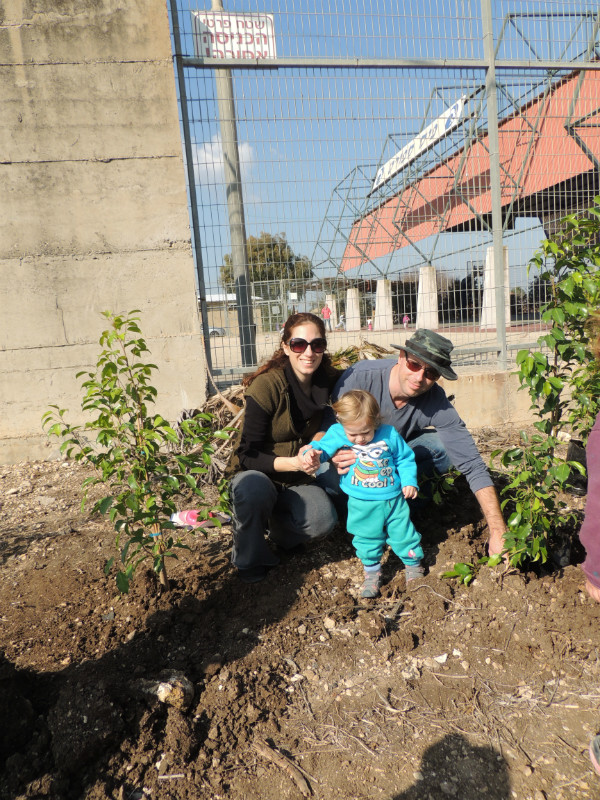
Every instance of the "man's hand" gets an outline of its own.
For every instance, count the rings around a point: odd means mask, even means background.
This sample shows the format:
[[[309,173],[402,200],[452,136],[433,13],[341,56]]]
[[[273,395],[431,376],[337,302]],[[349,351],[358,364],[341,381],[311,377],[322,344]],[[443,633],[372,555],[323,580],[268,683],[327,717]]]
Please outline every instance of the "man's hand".
[[[414,499],[417,497],[418,491],[416,487],[412,486],[405,486],[402,490],[404,498],[408,500],[410,499]]]
[[[495,488],[493,486],[489,486],[476,491],[475,495],[485,516],[489,531],[488,552],[489,556],[500,555],[505,548],[504,541],[504,536],[506,532],[506,524],[504,520]]]
[[[331,459],[339,475],[343,475],[347,473],[356,460],[356,455],[350,448],[344,448],[337,451],[337,452]]]
[[[600,588],[591,583],[589,579],[586,580],[585,588],[590,597],[596,602],[600,604]]]

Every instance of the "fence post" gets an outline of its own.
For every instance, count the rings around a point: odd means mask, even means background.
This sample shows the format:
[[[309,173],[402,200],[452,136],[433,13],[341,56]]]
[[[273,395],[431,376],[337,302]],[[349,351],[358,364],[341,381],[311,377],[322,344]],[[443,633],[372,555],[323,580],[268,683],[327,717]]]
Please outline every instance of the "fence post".
[[[498,110],[491,0],[481,0],[484,53],[487,62],[486,83],[490,169],[490,183],[492,206],[492,231],[495,284],[495,311],[499,369],[507,370],[507,344],[505,306],[505,280],[504,271],[501,190],[501,179],[499,149]]]
[[[256,329],[254,324],[249,272],[247,263],[245,223],[240,165],[232,74],[230,69],[216,68],[215,72],[216,90],[219,112],[223,157],[224,174],[226,189],[232,252],[232,263],[238,313],[242,362],[243,366],[251,366],[257,364],[256,343]],[[212,0],[212,10],[223,10],[222,0]]]

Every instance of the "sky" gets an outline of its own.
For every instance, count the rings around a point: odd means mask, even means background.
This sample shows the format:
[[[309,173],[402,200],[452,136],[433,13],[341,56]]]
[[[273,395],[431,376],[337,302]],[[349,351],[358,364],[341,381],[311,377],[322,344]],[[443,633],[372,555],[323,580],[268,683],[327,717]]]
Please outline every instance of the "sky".
[[[332,277],[339,265],[351,224],[370,207],[369,191],[378,168],[464,94],[480,92],[486,77],[481,69],[355,69],[308,67],[233,71],[239,145],[247,235],[284,232],[295,252],[313,259],[317,278]],[[421,0],[418,5],[408,0],[337,0],[276,0],[268,5],[254,0],[223,0],[228,11],[273,13],[278,57],[315,58],[484,58],[479,0]],[[214,75],[211,70],[187,68],[185,72],[195,169],[205,281],[209,292],[219,291],[219,268],[230,245]],[[594,3],[556,2],[506,2],[495,0],[492,4],[498,58],[574,58],[584,51],[593,20],[581,11],[598,11]],[[482,233],[446,235],[419,243],[418,251],[408,246],[387,257],[348,273],[348,277],[398,276],[429,259],[437,266],[462,277],[469,261],[483,259],[492,239]],[[526,264],[545,234],[535,219],[522,219],[505,238],[511,266],[511,285],[527,285]],[[529,70],[498,71],[500,114],[505,115],[541,91],[544,72]],[[465,122],[412,166],[422,172],[447,155],[461,149],[469,132]],[[194,56],[190,12],[209,7],[178,0],[184,55]],[[487,126],[485,102],[476,123]],[[397,186],[407,179],[401,173],[396,179]],[[386,187],[393,195],[394,181]]]

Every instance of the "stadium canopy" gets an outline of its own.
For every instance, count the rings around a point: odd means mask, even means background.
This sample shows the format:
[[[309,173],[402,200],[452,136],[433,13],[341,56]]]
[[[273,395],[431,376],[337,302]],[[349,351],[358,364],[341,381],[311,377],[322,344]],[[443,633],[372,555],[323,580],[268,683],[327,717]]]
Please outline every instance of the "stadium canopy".
[[[575,71],[546,86],[546,90],[499,122],[499,140],[501,183],[501,202],[504,228],[512,227],[517,216],[538,217],[548,234],[560,218],[571,211],[584,208],[598,192],[600,159],[600,70]],[[462,148],[398,191],[391,197],[353,222],[339,270],[345,272],[436,234],[491,229],[491,210],[492,206],[488,133],[483,130]]]

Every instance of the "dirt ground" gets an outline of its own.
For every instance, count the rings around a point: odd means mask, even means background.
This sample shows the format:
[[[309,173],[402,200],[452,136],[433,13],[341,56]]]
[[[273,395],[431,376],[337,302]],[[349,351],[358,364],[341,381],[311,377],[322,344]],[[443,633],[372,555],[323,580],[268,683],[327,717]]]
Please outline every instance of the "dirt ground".
[[[231,532],[227,526],[208,535],[190,538],[191,549],[170,565],[174,586],[169,596],[157,594],[152,574],[142,573],[128,596],[118,596],[113,577],[104,577],[103,564],[113,551],[113,534],[107,521],[80,509],[82,468],[70,462],[40,462],[0,468],[0,713],[0,798],[150,800],[285,800],[305,797],[401,800],[600,798],[600,780],[591,769],[587,748],[590,737],[600,730],[600,610],[582,590],[581,550],[574,539],[569,560],[531,573],[484,569],[468,589],[439,576],[456,561],[472,561],[485,552],[486,531],[476,502],[462,481],[442,508],[434,508],[418,518],[430,574],[406,591],[402,566],[392,554],[385,563],[383,596],[371,602],[357,597],[362,572],[344,530],[284,561],[262,583],[250,586],[240,583],[229,564]],[[483,452],[499,445],[506,432],[481,431],[478,436]],[[570,498],[571,506],[581,511],[585,498]]]

